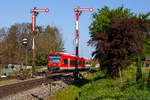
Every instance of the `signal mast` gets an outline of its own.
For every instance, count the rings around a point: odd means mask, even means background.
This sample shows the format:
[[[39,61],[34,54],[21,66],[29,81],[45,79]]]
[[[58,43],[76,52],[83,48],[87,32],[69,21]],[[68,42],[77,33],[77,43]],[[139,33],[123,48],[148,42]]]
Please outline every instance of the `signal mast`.
[[[74,11],[76,14],[76,35],[75,39],[76,49],[76,54],[75,52],[76,56],[75,66],[75,70],[73,74],[75,79],[76,79],[80,78],[78,77],[79,73],[78,68],[78,62],[77,58],[79,57],[78,51],[79,43],[79,29],[78,31],[79,27],[79,17],[83,11],[87,11],[92,12],[93,10],[93,8],[80,8],[78,5],[78,7],[74,9]]]
[[[36,7],[33,7],[35,8],[30,10],[30,11],[32,14],[32,28],[33,36],[32,49],[32,57],[33,55],[32,64],[32,75],[34,71],[35,61],[35,45],[34,38],[35,34],[36,30],[35,32],[36,24],[36,18],[40,11],[41,12],[49,12],[49,9],[48,8],[44,9],[36,9]]]

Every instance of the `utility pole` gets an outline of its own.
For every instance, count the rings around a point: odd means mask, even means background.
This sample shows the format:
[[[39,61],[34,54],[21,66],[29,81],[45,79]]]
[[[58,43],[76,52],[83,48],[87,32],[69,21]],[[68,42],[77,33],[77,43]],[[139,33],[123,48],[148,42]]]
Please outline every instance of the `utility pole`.
[[[80,8],[78,5],[78,7],[74,9],[74,11],[76,14],[76,36],[75,40],[76,46],[76,54],[75,52],[76,56],[75,65],[75,70],[73,74],[74,78],[76,79],[80,78],[78,76],[79,74],[78,65],[78,61],[79,53],[78,55],[79,41],[79,29],[78,31],[79,27],[79,17],[83,11],[88,11],[92,12],[93,10],[93,8]]]
[[[48,8],[44,9],[36,9],[36,7],[33,8],[35,9],[31,9],[30,12],[33,13],[32,16],[32,28],[33,36],[32,49],[32,57],[33,55],[32,64],[32,76],[34,74],[35,68],[34,69],[35,65],[35,47],[34,38],[35,34],[36,22],[36,18],[40,11],[41,12],[49,12],[49,9]]]

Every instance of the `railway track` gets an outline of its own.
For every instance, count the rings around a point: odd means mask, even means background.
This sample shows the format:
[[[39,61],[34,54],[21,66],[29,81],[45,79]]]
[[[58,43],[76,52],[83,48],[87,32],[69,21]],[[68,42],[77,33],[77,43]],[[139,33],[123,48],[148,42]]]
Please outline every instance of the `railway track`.
[[[73,74],[69,72],[68,73],[64,72],[66,73],[61,73],[47,74],[49,73],[45,74],[45,77],[40,78],[32,80],[26,81],[21,82],[7,85],[1,86],[0,87],[0,99],[10,95],[12,95],[20,92],[27,91],[27,90],[35,88],[43,84],[43,83],[46,84],[50,84],[50,83],[58,80],[62,80],[60,79],[67,76],[71,76]]]

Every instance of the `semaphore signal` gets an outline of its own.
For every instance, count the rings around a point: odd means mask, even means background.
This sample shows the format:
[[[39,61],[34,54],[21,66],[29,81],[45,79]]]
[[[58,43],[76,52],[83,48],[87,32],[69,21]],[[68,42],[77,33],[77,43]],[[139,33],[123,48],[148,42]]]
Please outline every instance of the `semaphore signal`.
[[[49,12],[49,9],[48,8],[44,9],[36,9],[36,7],[33,8],[35,9],[31,9],[30,12],[33,13],[32,16],[32,25],[33,39],[33,43],[32,47],[33,51],[32,52],[34,58],[34,44],[35,46],[34,41],[35,30],[36,24],[36,17],[39,13],[40,12]]]
[[[88,11],[92,12],[93,10],[93,8],[85,8],[79,9],[81,8],[75,8],[74,10],[75,12],[80,11]]]
[[[45,9],[31,9],[30,12],[49,12],[49,9],[47,8]]]
[[[78,78],[79,71],[78,70],[78,59],[79,55],[78,53],[79,41],[78,43],[79,39],[79,33],[78,35],[79,31],[78,28],[79,30],[79,17],[83,11],[87,11],[92,12],[93,10],[93,8],[80,8],[78,7],[74,9],[74,11],[76,14],[76,36],[75,40],[76,46],[76,62],[75,66],[74,77],[77,78]]]
[[[35,53],[34,55],[35,52],[34,53],[35,50],[35,46],[34,37],[35,33],[36,21],[36,17],[39,13],[40,12],[49,12],[49,9],[48,8],[44,9],[36,9],[36,7],[33,8],[35,9],[31,9],[30,12],[33,13],[32,16],[32,28],[33,36],[32,49],[33,60],[32,61],[32,66],[36,65],[35,64],[34,60],[35,56]]]

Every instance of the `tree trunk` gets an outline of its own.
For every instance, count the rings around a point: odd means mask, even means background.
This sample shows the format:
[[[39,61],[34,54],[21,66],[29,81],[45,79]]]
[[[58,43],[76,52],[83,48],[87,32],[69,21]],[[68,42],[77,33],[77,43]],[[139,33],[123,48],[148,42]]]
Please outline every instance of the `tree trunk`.
[[[123,83],[122,76],[120,68],[119,67],[119,72],[120,78],[120,82]]]
[[[136,64],[137,69],[136,76],[136,81],[138,82],[142,82],[142,76],[141,63],[141,58],[138,56]]]

